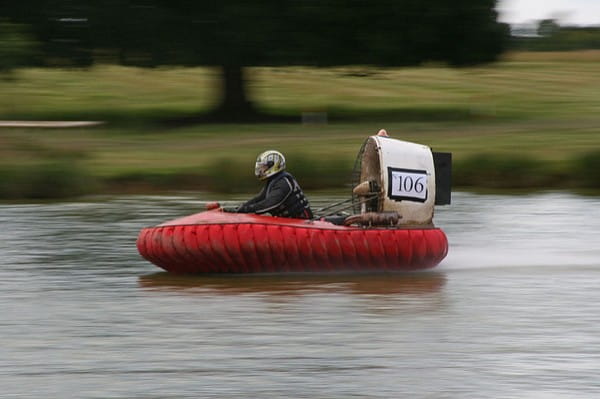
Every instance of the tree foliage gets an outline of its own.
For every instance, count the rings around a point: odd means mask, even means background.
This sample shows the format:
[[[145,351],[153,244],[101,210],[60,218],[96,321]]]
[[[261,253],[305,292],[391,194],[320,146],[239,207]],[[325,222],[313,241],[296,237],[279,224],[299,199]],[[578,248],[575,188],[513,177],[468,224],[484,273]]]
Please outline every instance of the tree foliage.
[[[35,49],[35,43],[24,26],[8,22],[9,21],[0,19],[0,73],[6,76],[15,69],[19,67],[24,66],[30,63]]]

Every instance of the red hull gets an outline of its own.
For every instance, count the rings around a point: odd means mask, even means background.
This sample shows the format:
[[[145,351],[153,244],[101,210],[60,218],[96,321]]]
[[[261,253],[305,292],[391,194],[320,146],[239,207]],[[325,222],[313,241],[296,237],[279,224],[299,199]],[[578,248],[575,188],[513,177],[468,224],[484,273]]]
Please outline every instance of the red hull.
[[[167,271],[179,273],[270,273],[295,272],[381,271],[409,271],[434,267],[446,256],[448,248],[447,239],[443,231],[437,228],[367,228],[338,226],[324,221],[312,221],[246,214],[232,214],[215,210],[200,213],[152,227],[145,228],[140,232],[137,242],[138,251],[144,258]]]

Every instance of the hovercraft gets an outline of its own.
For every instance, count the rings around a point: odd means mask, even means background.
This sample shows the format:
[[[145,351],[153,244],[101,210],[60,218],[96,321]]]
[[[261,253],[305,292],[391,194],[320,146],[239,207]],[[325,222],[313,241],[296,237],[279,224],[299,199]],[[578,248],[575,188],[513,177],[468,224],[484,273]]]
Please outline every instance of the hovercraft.
[[[383,130],[377,135],[369,137],[360,149],[355,165],[355,181],[351,199],[317,210],[315,219],[310,220],[226,212],[217,205],[209,206],[209,210],[142,229],[137,240],[138,251],[144,258],[167,271],[177,273],[267,273],[411,271],[435,267],[446,257],[449,243],[443,231],[432,224],[434,205],[450,204],[451,153],[434,153],[427,146],[389,138]],[[354,213],[341,212],[348,202]]]

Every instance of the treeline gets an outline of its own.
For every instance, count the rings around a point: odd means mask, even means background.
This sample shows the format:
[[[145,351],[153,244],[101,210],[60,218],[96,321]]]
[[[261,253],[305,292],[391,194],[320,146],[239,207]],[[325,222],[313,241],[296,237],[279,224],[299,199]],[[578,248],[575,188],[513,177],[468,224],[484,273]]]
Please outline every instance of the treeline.
[[[351,1],[291,0],[223,0],[219,1],[149,0],[112,1],[56,0],[22,0],[0,2],[0,72],[34,64],[46,67],[86,67],[98,63],[152,68],[162,66],[207,66],[219,69],[215,107],[208,115],[199,111],[195,120],[215,122],[255,122],[265,120],[265,116],[255,104],[249,89],[247,67],[264,66],[315,66],[326,67],[352,65],[391,67],[416,66],[432,62],[461,67],[495,62],[506,48],[509,37],[508,25],[497,21],[496,0],[430,0],[426,2],[411,0],[355,0]]]
[[[600,27],[590,26],[585,27],[575,26],[560,26],[555,20],[543,20],[538,24],[537,29],[520,29],[513,33],[513,41],[512,45],[515,50],[524,51],[570,51],[594,49],[600,49]]]

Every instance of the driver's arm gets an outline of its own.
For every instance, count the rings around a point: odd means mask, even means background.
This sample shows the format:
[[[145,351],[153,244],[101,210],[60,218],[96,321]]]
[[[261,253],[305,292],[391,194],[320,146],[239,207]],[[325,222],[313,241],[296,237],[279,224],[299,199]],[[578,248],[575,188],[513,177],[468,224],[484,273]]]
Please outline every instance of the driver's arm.
[[[281,178],[270,187],[268,195],[266,195],[266,189],[261,193],[265,197],[256,201],[257,197],[251,200],[241,206],[238,212],[263,214],[271,211],[282,205],[293,191],[293,187],[288,178]]]
[[[266,186],[259,192],[260,193],[243,204],[238,207],[237,212],[240,213],[249,213],[253,211],[247,210],[251,205],[252,205],[265,199],[266,193]]]

